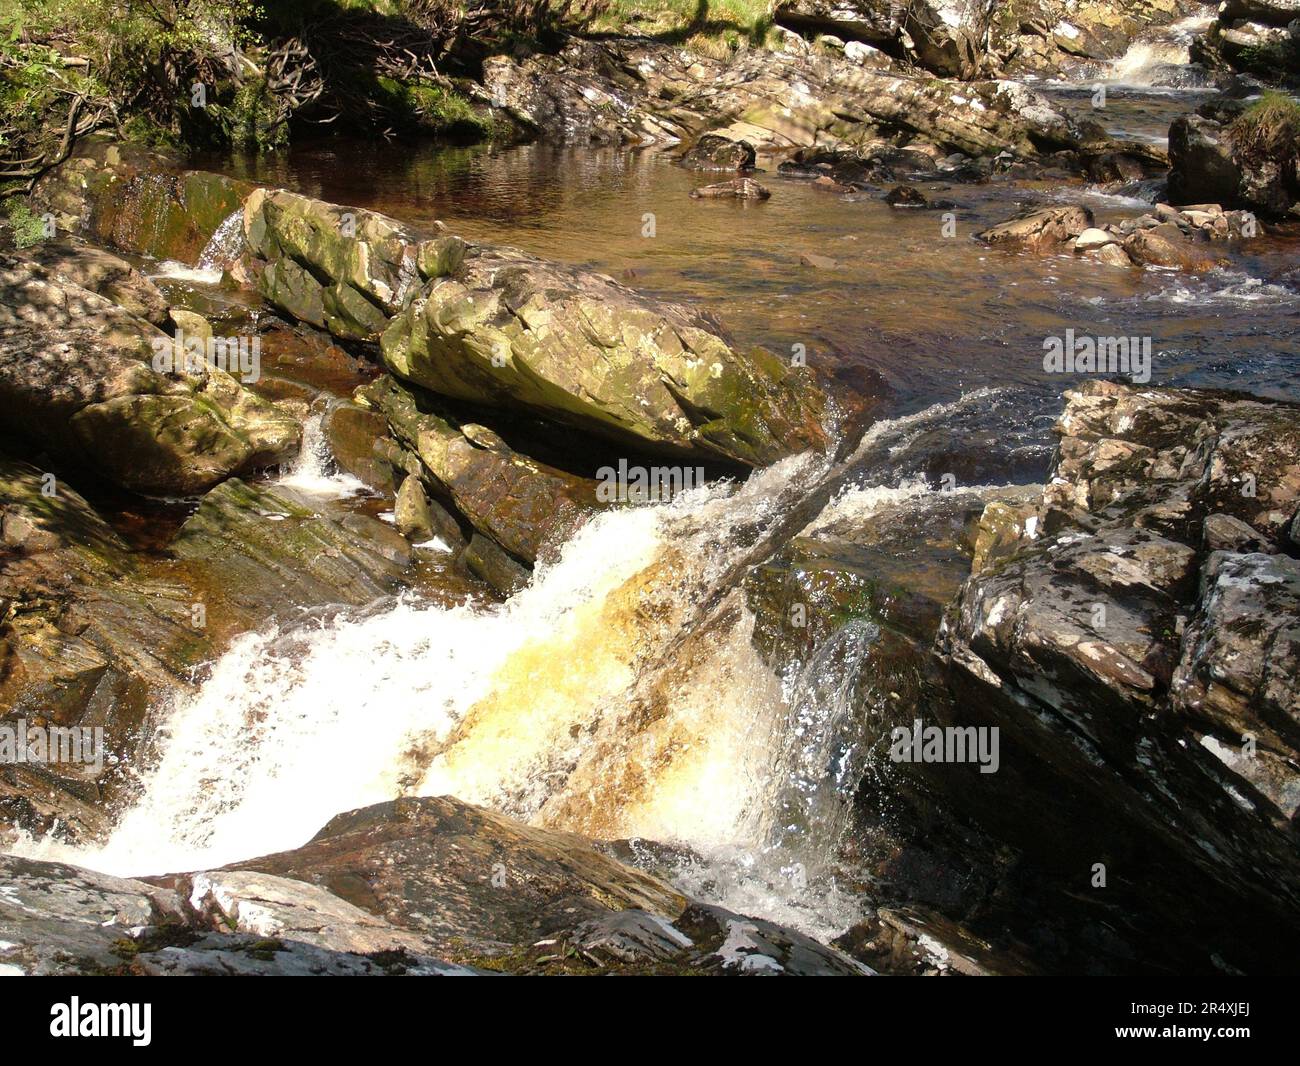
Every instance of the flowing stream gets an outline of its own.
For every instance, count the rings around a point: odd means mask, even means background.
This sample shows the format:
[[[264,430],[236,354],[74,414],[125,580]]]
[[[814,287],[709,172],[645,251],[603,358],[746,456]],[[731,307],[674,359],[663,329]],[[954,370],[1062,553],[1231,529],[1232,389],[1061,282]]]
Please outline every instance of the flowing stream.
[[[611,511],[589,522],[508,602],[434,605],[416,594],[291,628],[245,633],[227,650],[198,689],[169,710],[158,764],[143,777],[140,798],[97,848],[25,840],[19,850],[125,875],[204,868],[300,845],[336,813],[396,796],[450,794],[532,821],[605,839],[640,838],[691,848],[677,878],[684,889],[830,937],[854,921],[858,904],[840,888],[836,864],[847,799],[872,755],[856,743],[853,676],[878,634],[869,617],[849,621],[805,662],[775,669],[757,653],[739,577],[810,523],[925,497],[936,470],[961,469],[963,484],[1037,481],[1046,471],[1063,378],[1042,371],[1042,340],[1070,324],[1083,333],[1153,337],[1155,383],[1234,387],[1295,399],[1300,296],[1291,244],[1268,236],[1237,255],[1232,268],[1199,276],[1117,270],[1077,259],[991,252],[969,236],[1027,202],[1087,202],[1103,219],[1144,210],[1143,200],[1062,182],[956,186],[936,178],[920,186],[958,201],[959,237],[943,238],[937,212],[896,212],[871,195],[838,196],[772,175],[773,200],[761,205],[693,202],[686,194],[700,179],[649,153],[528,147],[499,150],[368,148],[360,154],[335,146],[305,146],[277,159],[223,161],[233,172],[417,221],[442,218],[454,231],[602,271],[658,296],[715,306],[740,340],[780,351],[802,342],[839,397],[882,403],[881,417],[847,460],[793,456],[738,484],[720,481],[666,503]],[[278,484],[322,506],[360,494],[360,486],[331,471],[318,416],[308,423],[303,459]],[[1128,86],[1171,59],[1178,37],[1137,45],[1113,71]],[[1130,92],[1119,118],[1158,128],[1167,96]],[[160,265],[164,285],[203,287],[216,257],[190,267]],[[839,261],[831,272],[800,266],[801,250],[826,251]],[[659,219],[654,240],[639,235],[646,212]]]

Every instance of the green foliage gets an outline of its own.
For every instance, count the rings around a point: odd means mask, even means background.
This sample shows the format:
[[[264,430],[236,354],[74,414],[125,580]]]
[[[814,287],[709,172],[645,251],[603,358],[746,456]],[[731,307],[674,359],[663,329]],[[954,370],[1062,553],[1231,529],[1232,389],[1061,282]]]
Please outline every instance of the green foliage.
[[[1284,79],[1287,74],[1300,73],[1300,48],[1294,40],[1277,40],[1258,45],[1245,46],[1234,58],[1233,65],[1268,82],[1275,83]]]
[[[376,81],[386,103],[401,120],[428,133],[455,138],[479,140],[491,138],[496,130],[491,112],[484,108],[477,108],[465,97],[453,90],[432,84],[404,82],[382,77]]]
[[[777,37],[772,17],[773,0],[608,0],[591,22],[591,28],[606,32],[645,35],[680,43],[699,52],[721,58],[745,48],[774,47]]]
[[[136,135],[151,144],[227,140],[229,127],[244,130],[250,123],[243,118],[253,102],[239,95],[248,63],[239,57],[259,43],[249,26],[261,11],[251,0],[0,0],[0,137],[7,176],[18,176],[58,161],[70,140],[95,128],[114,125],[122,135]],[[234,111],[239,120],[191,106],[190,92],[195,81],[212,87],[212,95]]]
[[[1294,159],[1300,151],[1300,103],[1285,93],[1272,91],[1265,93],[1233,122],[1231,129],[1234,143],[1250,158]]]
[[[264,78],[251,79],[239,86],[228,104],[218,102],[209,106],[208,110],[219,131],[218,141],[246,150],[266,150],[282,146],[288,142],[288,127],[280,120],[281,116],[273,95]]]
[[[12,197],[4,203],[4,212],[12,232],[15,247],[20,249],[33,246],[46,238],[45,220],[32,212],[25,199],[18,197]]]

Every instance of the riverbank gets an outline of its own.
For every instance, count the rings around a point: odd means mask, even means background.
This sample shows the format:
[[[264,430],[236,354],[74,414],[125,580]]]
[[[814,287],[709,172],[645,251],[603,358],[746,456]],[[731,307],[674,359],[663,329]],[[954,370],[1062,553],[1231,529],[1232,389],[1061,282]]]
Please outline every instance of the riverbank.
[[[893,64],[850,78],[850,48],[713,57],[644,39],[584,39],[549,54],[497,56],[483,84],[554,143],[456,148],[305,139],[280,154],[168,156],[96,137],[34,183],[31,217],[53,219],[56,235],[4,257],[0,403],[6,414],[0,595],[4,721],[103,730],[107,755],[98,766],[0,766],[7,867],[20,895],[0,910],[0,963],[27,972],[301,972],[1270,973],[1285,970],[1295,940],[1296,643],[1291,632],[1300,498],[1294,251],[1285,135],[1248,135],[1253,93],[1187,97],[1225,130],[1219,201],[1169,197],[1164,145],[1141,133],[1168,121],[1168,91],[1112,85],[1113,114],[1002,82],[939,80]],[[763,199],[690,195],[742,176],[768,191]]]

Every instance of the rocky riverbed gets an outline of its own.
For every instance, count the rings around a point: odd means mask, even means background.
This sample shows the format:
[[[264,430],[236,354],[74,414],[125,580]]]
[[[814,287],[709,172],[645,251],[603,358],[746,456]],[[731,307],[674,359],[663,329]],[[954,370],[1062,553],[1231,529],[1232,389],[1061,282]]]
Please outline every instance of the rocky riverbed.
[[[548,48],[490,55],[466,92],[529,143],[471,148],[317,139],[276,155],[172,154],[93,134],[33,181],[30,204],[49,234],[0,255],[0,969],[28,974],[1141,974],[1286,972],[1299,944],[1300,673],[1299,106],[1260,83],[1245,38],[1289,42],[1285,4],[1227,5],[1217,17],[1180,3],[888,5],[777,4],[773,45],[719,56],[647,35],[571,35]]]

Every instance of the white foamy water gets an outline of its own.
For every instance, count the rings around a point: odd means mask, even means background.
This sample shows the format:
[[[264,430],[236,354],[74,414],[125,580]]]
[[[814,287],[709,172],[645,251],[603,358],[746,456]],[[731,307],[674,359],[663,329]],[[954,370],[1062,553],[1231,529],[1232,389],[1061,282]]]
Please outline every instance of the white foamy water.
[[[1279,306],[1300,304],[1300,292],[1286,286],[1265,281],[1240,271],[1218,269],[1208,272],[1203,278],[1178,278],[1160,291],[1144,297],[1148,302],[1179,307],[1190,305],[1199,306],[1215,305],[1230,306],[1272,305]]]
[[[244,245],[243,218],[242,209],[234,212],[221,223],[200,253],[195,264],[189,264],[175,260],[165,260],[157,264],[153,272],[147,275],[152,279],[176,280],[205,286],[218,285],[221,281],[226,267],[239,257]]]
[[[238,258],[244,247],[243,213],[242,208],[231,213],[216,230],[200,254],[196,265],[200,268],[222,268]]]
[[[323,413],[317,413],[309,417],[303,426],[303,439],[300,453],[290,468],[276,480],[275,486],[287,489],[314,500],[344,499],[367,492],[365,483],[351,475],[333,468],[333,460],[323,428]]]
[[[175,280],[200,285],[218,285],[224,275],[220,267],[197,267],[174,260],[163,260],[157,264],[156,268],[145,276],[153,280]]]
[[[378,611],[339,614],[297,629],[244,634],[214,665],[208,680],[167,714],[158,765],[142,779],[141,796],[102,846],[71,847],[51,841],[21,841],[18,852],[124,875],[200,869],[300,846],[337,813],[402,795],[451,794],[531,822],[607,839],[638,837],[687,846],[702,857],[681,870],[682,888],[828,938],[854,922],[860,905],[835,881],[835,850],[866,754],[853,741],[853,679],[878,632],[868,621],[850,622],[793,676],[780,676],[756,652],[743,591],[726,580],[739,552],[754,544],[831,472],[827,459],[806,454],[781,461],[738,486],[723,482],[685,493],[671,503],[605,512],[589,521],[525,589],[503,604],[444,607],[405,599]],[[829,519],[863,517],[881,506],[922,495],[920,482],[896,488],[850,489],[829,505]],[[860,450],[903,448],[913,427],[953,409],[947,406],[874,427]]]
[[[1154,31],[1142,39],[1133,42],[1124,55],[1112,62],[1108,80],[1117,85],[1145,88],[1168,87],[1169,68],[1188,65],[1191,61],[1190,48],[1195,38],[1207,31],[1216,20],[1214,9],[1210,7],[1203,12]]]

